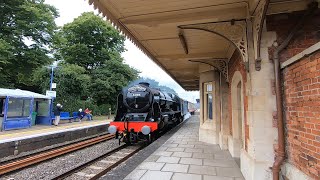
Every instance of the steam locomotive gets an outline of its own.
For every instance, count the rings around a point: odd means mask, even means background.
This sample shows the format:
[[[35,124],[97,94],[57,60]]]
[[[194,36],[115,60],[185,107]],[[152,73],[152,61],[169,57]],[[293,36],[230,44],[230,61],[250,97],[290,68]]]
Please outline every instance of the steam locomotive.
[[[109,133],[116,134],[116,138],[120,141],[123,141],[128,144],[136,143],[140,141],[151,142],[158,136],[158,133],[171,126],[174,126],[183,121],[183,117],[188,111],[188,102],[183,100],[176,95],[171,93],[163,92],[160,90],[149,87],[149,83],[145,83],[143,82],[128,88],[124,88],[117,98],[117,112],[114,121],[110,123],[108,130]]]

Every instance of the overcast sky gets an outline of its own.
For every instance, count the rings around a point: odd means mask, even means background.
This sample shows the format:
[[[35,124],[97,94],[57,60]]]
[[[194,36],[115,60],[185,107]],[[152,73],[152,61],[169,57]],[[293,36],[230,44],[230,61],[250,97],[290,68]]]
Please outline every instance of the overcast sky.
[[[137,69],[141,72],[140,76],[154,79],[160,83],[160,85],[164,85],[174,89],[178,94],[181,97],[190,101],[195,102],[195,98],[199,98],[199,91],[193,91],[189,92],[185,91],[168,75],[158,66],[149,58],[132,43],[128,40],[126,40],[125,43],[126,52],[122,53],[123,59],[124,57],[126,63],[133,67]],[[72,22],[74,18],[78,17],[81,13],[86,12],[95,12],[96,15],[98,12],[94,10],[93,6],[90,6],[86,0],[46,0],[45,3],[50,4],[56,7],[59,11],[60,17],[56,19],[56,23],[59,27],[67,23]]]

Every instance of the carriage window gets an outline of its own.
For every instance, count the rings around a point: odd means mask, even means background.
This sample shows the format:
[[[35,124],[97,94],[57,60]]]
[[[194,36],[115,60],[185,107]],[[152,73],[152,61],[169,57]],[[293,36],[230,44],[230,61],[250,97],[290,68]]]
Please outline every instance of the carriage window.
[[[213,114],[213,98],[212,94],[213,88],[212,83],[206,83],[204,84],[205,86],[205,102],[206,106],[205,110],[206,118],[210,120],[212,120]]]

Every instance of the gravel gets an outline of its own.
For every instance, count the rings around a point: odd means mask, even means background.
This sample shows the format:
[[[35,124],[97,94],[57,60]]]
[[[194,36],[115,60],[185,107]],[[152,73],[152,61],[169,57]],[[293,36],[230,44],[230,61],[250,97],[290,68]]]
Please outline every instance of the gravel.
[[[33,180],[34,179],[42,179],[44,180],[51,179],[57,175],[67,171],[78,165],[82,163],[93,159],[119,146],[118,140],[112,139],[84,149],[65,155],[59,157],[39,164],[38,165],[29,167],[22,170],[5,176],[0,178],[1,180],[4,179],[18,180],[23,179]]]
[[[17,155],[13,155],[2,158],[1,157],[0,163],[2,163],[8,161],[14,160],[18,158],[20,158],[44,151],[49,150],[55,148],[61,147],[62,146],[67,145],[78,142],[88,139],[107,134],[108,133],[100,133],[102,134],[91,135],[93,136],[88,136],[81,138],[76,139],[74,140],[68,141],[61,143],[55,144],[38,149],[30,151],[25,152],[21,152],[21,153]]]

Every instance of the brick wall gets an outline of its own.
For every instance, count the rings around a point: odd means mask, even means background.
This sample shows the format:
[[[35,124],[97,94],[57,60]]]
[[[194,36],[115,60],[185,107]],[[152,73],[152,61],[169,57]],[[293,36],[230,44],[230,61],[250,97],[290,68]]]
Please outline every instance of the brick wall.
[[[305,49],[315,44],[320,41],[320,8],[314,14],[312,18],[306,21],[304,27],[300,30],[298,32],[294,39],[290,42],[288,46],[280,55],[280,61],[283,62],[287,60],[291,57],[301,52]],[[288,14],[287,13],[268,16],[266,20],[267,31],[275,31],[277,34],[277,44],[280,45],[285,39],[289,33],[289,32],[303,15],[305,11],[301,11]],[[272,54],[274,48],[269,48],[269,54],[271,60],[273,52]]]
[[[320,91],[320,52],[317,52],[312,55],[304,58],[285,68],[282,72],[283,90],[284,88],[283,99],[285,103],[285,107],[284,111],[286,131],[286,147],[288,162],[292,164],[306,174],[316,179],[320,179]],[[320,41],[320,10],[317,10],[313,18],[305,22],[304,26],[296,35],[285,50],[280,55],[280,61],[284,62],[293,56],[301,52],[311,46]],[[277,34],[277,43],[281,44],[288,34],[294,25],[304,12],[296,12],[289,14],[281,14],[269,16],[267,18],[267,31],[275,31]],[[270,47],[269,50],[270,59],[272,59],[272,53],[274,48]]]
[[[319,179],[320,177],[320,52],[318,52],[297,62],[289,66],[283,71],[284,91],[284,98],[286,107],[285,110],[287,136],[287,149],[288,161],[307,174],[314,178]]]
[[[245,148],[247,151],[247,143],[249,136],[249,127],[247,123],[246,110],[247,112],[248,106],[248,102],[245,90],[246,88],[247,76],[244,64],[242,63],[243,61],[241,56],[239,52],[237,51],[235,51],[230,60],[228,64],[228,68],[229,86],[229,111],[229,116],[230,132],[231,136],[232,134],[232,108],[231,89],[231,83],[235,72],[238,71],[241,73],[243,81],[243,87],[244,107],[244,115],[245,133]]]

